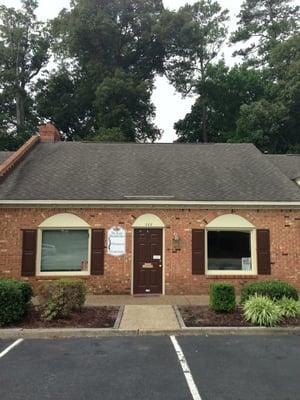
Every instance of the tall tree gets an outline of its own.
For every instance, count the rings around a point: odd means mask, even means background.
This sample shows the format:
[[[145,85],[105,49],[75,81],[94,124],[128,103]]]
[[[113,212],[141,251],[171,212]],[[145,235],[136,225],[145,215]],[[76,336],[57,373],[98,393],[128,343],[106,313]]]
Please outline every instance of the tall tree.
[[[164,48],[160,35],[160,19],[164,9],[162,0],[71,0],[71,11],[63,10],[54,22],[54,30],[60,42],[56,49],[62,51],[63,55],[67,55],[76,59],[83,68],[94,69],[93,73],[100,73],[100,78],[117,69],[133,72],[143,79],[153,78],[155,72],[163,72]]]
[[[48,76],[39,79],[36,86],[36,94],[37,112],[39,116],[52,121],[60,130],[64,135],[67,140],[75,140],[86,139],[95,133],[94,124],[95,116],[94,111],[90,105],[92,101],[93,95],[90,91],[90,85],[86,85],[86,80],[80,69],[76,67],[70,70],[63,64],[58,66],[57,70],[53,72]]]
[[[5,112],[6,117],[5,119],[6,125],[4,130],[13,134],[23,135],[26,131],[26,127],[32,120],[32,95],[30,86],[34,79],[48,60],[49,37],[44,25],[37,20],[35,13],[38,4],[36,0],[22,0],[22,9],[17,9],[0,6],[0,70],[1,112]]]
[[[267,90],[263,99],[248,105],[244,105],[241,109],[240,117],[237,122],[237,128],[236,141],[242,141],[251,142],[257,145],[260,149],[274,153],[299,152],[300,148],[300,116],[299,112],[300,108],[300,35],[298,34],[283,42],[278,45],[271,51],[269,60],[270,68],[265,71],[267,75]]]
[[[264,64],[267,62],[269,53],[279,42],[285,40],[299,30],[299,13],[300,7],[293,4],[294,0],[244,0],[241,7],[241,10],[238,16],[238,29],[232,35],[231,40],[234,44],[242,42],[246,45],[233,54],[243,56],[245,60],[253,64]]]
[[[228,11],[221,8],[218,2],[207,0],[201,0],[192,5],[188,4],[179,9],[177,13],[169,13],[165,15],[164,29],[167,40],[167,54],[168,60],[166,64],[166,72],[170,81],[183,96],[196,93],[200,95],[199,108],[201,123],[199,126],[201,141],[206,142],[210,140],[208,132],[208,107],[205,93],[201,90],[207,79],[208,69],[219,53],[227,34]]]
[[[243,65],[230,68],[225,65],[224,61],[220,61],[217,65],[210,65],[207,71],[207,78],[199,90],[206,99],[208,120],[207,130],[211,142],[225,142],[231,139],[235,135],[236,127],[236,123],[239,117],[240,107],[244,104],[249,104],[260,99],[264,96],[264,75],[259,71],[253,69],[249,69]],[[184,118],[175,124],[176,133],[179,137],[178,141],[191,142],[196,142],[201,141],[201,130],[202,116],[201,111],[202,103],[202,97],[198,97],[190,112]]]
[[[95,105],[97,112],[98,132],[97,137],[101,140],[107,139],[107,129],[112,139],[111,132],[120,132],[116,135],[117,141],[121,136],[126,141],[144,141],[149,140],[153,142],[160,137],[160,133],[159,129],[155,127],[152,121],[155,109],[150,100],[152,88],[147,81],[138,80],[135,75],[128,74],[121,70],[116,70],[114,76],[104,79],[97,89],[96,96]]]
[[[71,5],[71,11],[63,10],[53,24],[53,31],[56,38],[54,48],[56,56],[71,61],[71,69],[67,66],[50,77],[39,98],[39,110],[43,116],[49,116],[49,109],[55,112],[51,118],[58,123],[58,127],[63,130],[68,137],[72,138],[72,132],[67,132],[66,127],[74,124],[73,116],[68,112],[63,122],[59,115],[63,105],[63,99],[59,101],[60,88],[55,82],[63,80],[68,83],[69,90],[73,91],[72,103],[79,115],[77,122],[83,126],[79,130],[81,137],[89,136],[106,137],[103,133],[106,129],[110,129],[108,138],[113,139],[113,133],[124,128],[124,120],[115,118],[115,106],[119,111],[123,109],[127,119],[125,136],[127,140],[152,140],[160,136],[160,131],[153,125],[152,118],[154,114],[154,109],[150,99],[155,74],[163,72],[165,52],[162,38],[160,21],[164,8],[161,0],[72,0]],[[61,107],[51,107],[50,102],[43,101],[43,92],[51,90],[52,99],[57,98],[58,103],[62,102]],[[112,97],[115,101],[110,100],[108,90],[112,90]],[[126,86],[129,90],[128,99],[125,92]],[[116,134],[116,140],[120,140],[120,135]],[[75,75],[80,77],[80,82],[76,79]],[[132,101],[134,96],[137,96],[136,101]],[[65,76],[67,70],[70,77]],[[85,132],[87,126],[90,132]],[[145,130],[143,135],[140,130]],[[63,76],[59,77],[61,71]],[[141,113],[141,104],[143,109]]]

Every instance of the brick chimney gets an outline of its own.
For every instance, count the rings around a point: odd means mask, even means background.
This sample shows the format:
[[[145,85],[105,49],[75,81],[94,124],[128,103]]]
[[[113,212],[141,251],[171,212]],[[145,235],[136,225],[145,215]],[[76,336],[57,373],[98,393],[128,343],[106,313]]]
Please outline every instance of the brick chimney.
[[[59,141],[60,141],[60,134],[58,130],[53,124],[49,123],[46,124],[39,127],[39,134],[40,142],[43,143],[47,142],[49,143],[53,143]]]

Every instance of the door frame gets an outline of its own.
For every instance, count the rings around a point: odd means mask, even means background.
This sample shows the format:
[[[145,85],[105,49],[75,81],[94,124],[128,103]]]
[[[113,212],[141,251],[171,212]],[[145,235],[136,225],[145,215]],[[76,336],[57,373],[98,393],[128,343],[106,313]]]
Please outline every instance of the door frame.
[[[131,232],[132,236],[132,244],[131,255],[132,253],[131,262],[131,295],[135,295],[134,292],[134,248],[135,244],[134,241],[135,233],[135,229],[160,229],[162,232],[162,284],[162,293],[158,293],[157,295],[165,295],[165,228],[163,227],[157,227],[151,226],[153,227],[133,227]],[[147,294],[144,295],[147,296]]]

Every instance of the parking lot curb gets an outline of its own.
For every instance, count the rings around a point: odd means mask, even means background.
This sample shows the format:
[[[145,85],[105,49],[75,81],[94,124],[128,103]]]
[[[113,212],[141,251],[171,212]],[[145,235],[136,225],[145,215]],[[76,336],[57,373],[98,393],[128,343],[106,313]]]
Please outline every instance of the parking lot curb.
[[[185,329],[186,327],[185,323],[184,322],[180,312],[178,306],[174,305],[173,308],[174,311],[178,322],[181,329]]]
[[[122,317],[123,317],[124,310],[125,306],[123,305],[121,306],[120,306],[117,317],[115,321],[114,326],[113,328],[115,329],[119,329]]]
[[[18,328],[16,329],[0,329],[0,339],[15,339],[19,338],[30,339],[49,339],[72,338],[98,337],[109,336],[133,336],[138,335],[138,330],[123,330],[112,328],[52,328],[30,329],[22,329]]]
[[[300,335],[300,327],[280,328],[248,327],[240,327],[236,328],[228,327],[201,327],[197,328],[191,327],[188,327],[176,330],[153,330],[149,329],[145,330],[127,330],[111,328],[76,328],[72,329],[68,328],[30,329],[23,329],[19,328],[15,329],[0,329],[0,339],[16,339],[20,338],[29,339],[54,339],[100,337],[127,336],[159,336],[174,335],[178,336],[193,335],[205,336],[214,335],[276,335],[280,336],[285,335]]]

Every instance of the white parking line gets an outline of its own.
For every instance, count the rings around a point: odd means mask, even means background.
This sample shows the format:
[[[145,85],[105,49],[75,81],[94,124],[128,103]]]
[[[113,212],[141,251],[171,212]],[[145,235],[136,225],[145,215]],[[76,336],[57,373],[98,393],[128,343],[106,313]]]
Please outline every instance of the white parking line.
[[[4,350],[0,353],[0,358],[4,357],[9,351],[21,343],[24,339],[20,338],[21,339],[18,339]]]
[[[195,383],[188,364],[183,352],[175,336],[170,336],[171,341],[174,347],[181,366],[186,380],[193,399],[194,400],[202,400],[197,387]]]

